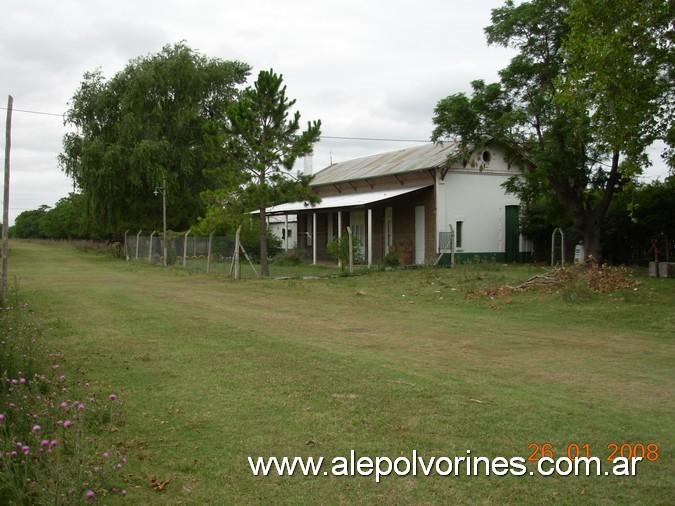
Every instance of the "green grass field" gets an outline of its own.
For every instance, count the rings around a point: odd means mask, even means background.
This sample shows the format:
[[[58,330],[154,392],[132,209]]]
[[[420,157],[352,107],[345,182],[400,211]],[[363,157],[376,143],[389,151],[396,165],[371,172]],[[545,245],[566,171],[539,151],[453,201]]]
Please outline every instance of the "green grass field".
[[[534,266],[469,266],[455,269],[378,271],[342,278],[336,268],[312,269],[311,274],[332,274],[324,279],[232,280],[116,260],[75,250],[67,245],[13,241],[10,250],[10,280],[16,280],[21,298],[43,313],[51,328],[50,346],[64,353],[63,369],[101,388],[120,393],[124,416],[112,437],[129,459],[124,471],[129,493],[125,498],[106,497],[104,503],[160,504],[671,504],[675,495],[674,475],[675,281],[644,279],[642,286],[609,294],[588,294],[580,301],[547,292],[516,293],[499,297],[465,298],[465,288],[494,283],[515,283],[541,271]],[[246,457],[350,457],[412,457],[414,449],[423,458],[475,456],[526,458],[548,443],[555,457],[566,456],[569,444],[589,445],[591,455],[607,459],[613,446],[628,443],[634,448],[658,444],[657,456],[637,464],[637,476],[529,476],[536,463],[528,462],[525,476],[384,476],[378,484],[373,476],[253,476]],[[152,479],[168,483],[162,492],[151,488]],[[272,266],[272,276],[300,274],[300,270],[279,272]]]

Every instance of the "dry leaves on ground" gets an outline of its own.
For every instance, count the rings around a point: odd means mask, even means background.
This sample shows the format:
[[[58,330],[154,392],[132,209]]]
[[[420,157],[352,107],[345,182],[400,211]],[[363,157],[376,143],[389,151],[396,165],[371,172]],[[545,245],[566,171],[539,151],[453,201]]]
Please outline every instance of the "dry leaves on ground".
[[[633,278],[630,270],[624,267],[616,267],[605,264],[601,265],[593,263],[586,265],[579,265],[559,267],[550,270],[543,274],[535,275],[516,286],[504,285],[491,286],[476,289],[469,293],[466,297],[499,296],[514,292],[540,291],[552,293],[566,287],[581,284],[596,293],[610,293],[620,289],[635,288],[641,285],[640,281]]]

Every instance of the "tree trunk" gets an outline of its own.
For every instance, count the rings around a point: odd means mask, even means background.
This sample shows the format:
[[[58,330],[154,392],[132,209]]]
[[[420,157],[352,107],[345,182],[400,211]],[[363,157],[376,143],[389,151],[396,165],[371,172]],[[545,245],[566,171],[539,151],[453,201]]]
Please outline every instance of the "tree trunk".
[[[260,223],[259,232],[260,252],[261,274],[261,278],[268,278],[269,276],[268,254],[267,245],[267,231],[266,208],[263,204],[259,208]]]
[[[608,174],[607,182],[602,192],[602,197],[593,210],[587,210],[583,225],[585,253],[587,259],[592,258],[592,260],[598,263],[602,263],[603,257],[601,245],[602,225],[602,220],[608,210],[611,200],[615,193],[617,185],[620,179],[619,170],[620,153],[615,151],[612,157],[611,168]]]
[[[590,260],[597,263],[601,263],[603,259],[602,255],[601,240],[601,225],[595,220],[591,218],[586,221],[586,222],[583,228],[584,242],[584,248],[585,260]]]
[[[602,228],[602,220],[608,209],[620,178],[619,169],[620,153],[614,152],[612,158],[611,166],[605,186],[601,191],[602,195],[601,199],[593,206],[585,186],[575,185],[573,180],[563,177],[567,170],[549,171],[549,184],[565,209],[568,211],[574,225],[584,235],[584,252],[586,260],[592,258],[594,262],[602,263],[603,257],[601,244]]]

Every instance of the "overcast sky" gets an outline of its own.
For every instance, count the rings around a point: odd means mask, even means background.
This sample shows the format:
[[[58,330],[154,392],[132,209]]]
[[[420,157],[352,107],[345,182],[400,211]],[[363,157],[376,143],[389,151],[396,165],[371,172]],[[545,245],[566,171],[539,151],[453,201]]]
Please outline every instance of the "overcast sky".
[[[295,98],[303,121],[321,119],[323,138],[315,148],[314,169],[319,170],[334,162],[414,146],[430,138],[434,105],[446,95],[469,91],[471,80],[497,81],[497,71],[505,66],[514,54],[511,50],[487,45],[483,30],[490,23],[491,9],[504,5],[504,0],[256,0],[131,1],[65,0],[5,0],[0,18],[0,107],[6,108],[8,94],[14,97],[11,155],[10,222],[22,211],[53,204],[73,190],[72,182],[61,171],[56,162],[65,130],[62,117],[85,72],[100,68],[109,79],[134,58],[159,52],[164,45],[182,41],[207,57],[242,61],[254,67],[248,82],[252,83],[260,70],[273,69],[284,76],[288,98]],[[645,172],[648,178],[663,177],[667,171],[660,162]],[[337,139],[333,137],[402,140],[397,142]],[[2,108],[2,126],[6,115]]]

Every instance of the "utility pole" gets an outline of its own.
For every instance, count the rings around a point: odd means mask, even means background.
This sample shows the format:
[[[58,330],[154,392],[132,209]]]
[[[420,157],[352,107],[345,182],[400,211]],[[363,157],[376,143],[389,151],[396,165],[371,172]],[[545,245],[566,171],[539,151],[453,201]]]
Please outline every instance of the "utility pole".
[[[5,159],[4,170],[3,220],[2,233],[2,274],[0,284],[0,294],[3,304],[6,299],[7,291],[8,248],[9,216],[9,191],[10,169],[11,133],[11,125],[13,102],[13,97],[9,94],[8,99],[6,126]]]

